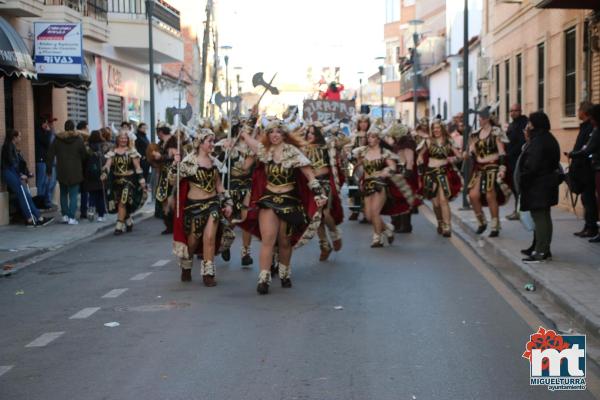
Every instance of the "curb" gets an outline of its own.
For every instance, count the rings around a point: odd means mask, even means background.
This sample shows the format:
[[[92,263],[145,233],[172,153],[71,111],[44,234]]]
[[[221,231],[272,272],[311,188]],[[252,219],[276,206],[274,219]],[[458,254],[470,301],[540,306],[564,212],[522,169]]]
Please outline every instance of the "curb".
[[[88,234],[76,240],[57,247],[50,247],[34,249],[25,254],[21,254],[11,259],[5,260],[2,263],[9,264],[15,265],[11,270],[6,271],[0,270],[0,278],[9,277],[15,274],[28,266],[32,265],[47,258],[61,253],[94,239],[103,237],[108,235],[115,226],[111,223],[100,226],[96,229]],[[138,210],[131,216],[137,219],[137,224],[153,217],[154,213],[150,211]]]
[[[452,212],[452,223],[457,225],[461,229],[452,231],[458,236],[498,275],[527,301],[530,302],[522,293],[523,288],[515,286],[513,282],[505,276],[505,272],[484,258],[481,251],[482,249],[477,243],[483,240],[488,247],[509,263],[511,268],[515,269],[520,273],[525,275],[530,282],[534,282],[537,291],[543,291],[549,298],[553,302],[584,328],[585,330],[598,339],[600,339],[600,324],[579,311],[577,306],[572,303],[562,291],[547,284],[535,274],[513,254],[507,250],[496,244],[496,242],[486,237],[477,235],[471,226]]]

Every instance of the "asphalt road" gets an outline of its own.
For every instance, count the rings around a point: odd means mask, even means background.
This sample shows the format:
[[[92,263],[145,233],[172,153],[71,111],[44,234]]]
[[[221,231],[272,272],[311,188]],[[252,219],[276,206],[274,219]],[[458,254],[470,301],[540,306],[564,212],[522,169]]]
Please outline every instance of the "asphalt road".
[[[161,223],[154,220],[138,225],[133,233],[120,237],[109,236],[57,255],[0,282],[0,400],[8,399],[158,399],[163,400],[204,399],[376,399],[592,399],[590,392],[551,393],[544,387],[529,387],[529,364],[521,356],[532,329],[449,241],[437,236],[432,225],[421,216],[416,216],[414,234],[399,236],[391,248],[370,249],[370,226],[347,221],[344,227],[345,248],[325,263],[319,263],[316,240],[295,253],[293,261],[293,289],[282,289],[275,279],[269,296],[256,295],[257,266],[248,272],[239,267],[239,238],[236,242],[230,263],[217,260],[217,288],[203,287],[196,261],[192,283],[181,283],[169,239],[159,235]],[[117,321],[118,327],[104,326]]]

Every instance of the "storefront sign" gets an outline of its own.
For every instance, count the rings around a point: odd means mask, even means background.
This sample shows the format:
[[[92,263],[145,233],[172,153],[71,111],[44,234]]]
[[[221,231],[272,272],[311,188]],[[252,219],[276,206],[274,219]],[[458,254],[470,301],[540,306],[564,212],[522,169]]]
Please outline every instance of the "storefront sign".
[[[355,101],[351,100],[334,101],[326,100],[304,100],[303,115],[304,120],[308,120],[325,122],[332,121],[338,121],[346,119],[350,119],[355,115],[356,111]]]
[[[130,68],[105,62],[104,65],[105,87],[107,94],[116,95],[128,99],[126,98],[145,100],[149,100],[149,78],[147,74]]]
[[[34,22],[35,40],[35,65],[37,73],[50,74],[73,75],[82,74],[83,55],[82,52],[82,31],[80,23],[58,23]]]

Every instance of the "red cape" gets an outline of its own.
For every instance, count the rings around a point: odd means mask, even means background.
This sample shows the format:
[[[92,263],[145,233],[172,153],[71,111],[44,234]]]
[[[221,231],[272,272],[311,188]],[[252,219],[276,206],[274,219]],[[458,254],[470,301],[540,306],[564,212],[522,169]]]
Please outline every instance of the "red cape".
[[[238,225],[244,230],[261,239],[258,219],[259,208],[257,202],[263,195],[266,189],[267,183],[265,169],[263,163],[257,163],[252,176],[252,184],[251,195],[248,213],[246,219]],[[295,179],[297,191],[300,197],[301,202],[309,220],[312,220],[315,215],[319,210],[314,200],[314,195],[308,187],[307,180],[299,169],[295,169]],[[295,229],[294,234],[289,238],[293,247],[301,238],[308,225],[307,224],[299,229]]]

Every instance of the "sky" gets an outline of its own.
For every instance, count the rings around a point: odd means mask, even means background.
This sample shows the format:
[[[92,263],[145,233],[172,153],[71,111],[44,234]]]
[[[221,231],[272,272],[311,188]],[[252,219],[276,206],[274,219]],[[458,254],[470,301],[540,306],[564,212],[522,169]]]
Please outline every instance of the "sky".
[[[274,85],[306,84],[307,67],[312,66],[315,74],[325,67],[341,67],[341,82],[348,87],[358,87],[358,71],[364,71],[364,79],[376,72],[381,61],[375,61],[376,57],[385,55],[383,36],[383,27],[385,20],[384,0],[217,0],[218,24],[220,45],[232,46],[230,53],[230,68],[241,66],[241,79],[245,82],[243,90],[251,90],[251,76],[257,72],[264,72],[267,81],[275,72],[279,73]],[[233,75],[239,71],[230,70]]]

